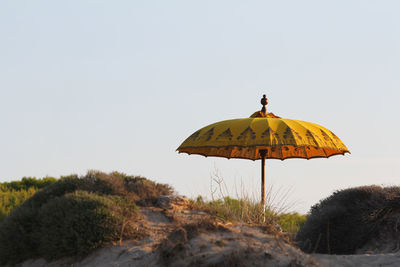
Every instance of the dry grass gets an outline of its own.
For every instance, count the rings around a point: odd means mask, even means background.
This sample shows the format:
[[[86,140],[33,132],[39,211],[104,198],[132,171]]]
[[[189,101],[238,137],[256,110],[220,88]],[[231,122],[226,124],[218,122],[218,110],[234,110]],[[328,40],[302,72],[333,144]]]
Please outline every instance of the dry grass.
[[[273,233],[280,232],[280,223],[284,231],[288,233],[288,237],[293,240],[298,230],[304,223],[306,216],[295,213],[287,213],[296,203],[288,201],[291,189],[276,188],[272,185],[267,188],[266,197],[266,203],[264,207],[253,194],[249,194],[242,182],[240,187],[236,187],[236,198],[229,197],[229,191],[224,180],[217,170],[211,178],[210,188],[212,201],[206,201],[200,196],[190,202],[190,208],[204,211],[216,218],[227,221],[263,226],[269,229]]]

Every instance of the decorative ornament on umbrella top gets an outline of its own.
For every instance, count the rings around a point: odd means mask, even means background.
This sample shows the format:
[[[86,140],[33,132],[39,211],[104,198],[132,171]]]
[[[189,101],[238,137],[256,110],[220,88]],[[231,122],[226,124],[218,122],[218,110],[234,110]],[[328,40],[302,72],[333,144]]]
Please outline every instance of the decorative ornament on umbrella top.
[[[261,98],[261,103],[263,106],[261,110],[261,112],[265,113],[267,112],[266,110],[266,106],[268,103],[268,99],[267,99],[265,94],[264,93],[262,100]]]

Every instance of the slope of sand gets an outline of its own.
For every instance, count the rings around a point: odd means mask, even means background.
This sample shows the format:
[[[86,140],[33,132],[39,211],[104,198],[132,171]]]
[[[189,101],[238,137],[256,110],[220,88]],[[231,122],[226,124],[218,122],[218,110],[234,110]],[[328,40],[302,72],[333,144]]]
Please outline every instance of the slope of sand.
[[[140,208],[141,218],[138,225],[147,236],[141,240],[132,240],[112,245],[96,251],[85,258],[68,258],[49,263],[42,259],[30,260],[18,265],[24,267],[33,266],[37,267],[52,266],[94,266],[98,267],[119,266],[243,266],[351,266],[400,266],[400,254],[368,255],[354,255],[346,256],[313,254],[309,256],[282,239],[277,231],[273,231],[258,226],[243,224],[231,224],[214,219],[204,212],[186,209],[182,207],[172,207],[146,207]]]

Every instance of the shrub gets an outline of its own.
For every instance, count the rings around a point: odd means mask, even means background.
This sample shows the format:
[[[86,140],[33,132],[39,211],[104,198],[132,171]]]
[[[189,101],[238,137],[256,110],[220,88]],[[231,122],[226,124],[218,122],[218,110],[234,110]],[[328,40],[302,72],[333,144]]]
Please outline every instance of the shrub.
[[[42,206],[38,215],[40,228],[37,233],[36,238],[40,240],[38,250],[38,254],[49,260],[75,255],[84,255],[103,245],[115,240],[119,240],[122,236],[129,237],[129,231],[121,232],[124,219],[121,208],[118,204],[123,200],[117,198],[107,197],[85,192],[79,191],[56,198]]]
[[[109,174],[97,171],[89,171],[86,176],[82,177],[83,183],[81,187],[85,190],[91,192],[95,192],[101,194],[108,194],[125,196],[141,205],[154,204],[160,195],[168,195],[173,194],[174,190],[168,184],[160,184],[152,181],[140,176],[129,176],[125,174],[117,172],[113,172]]]
[[[294,240],[299,230],[304,224],[306,220],[307,216],[306,215],[302,215],[295,212],[293,213],[285,213],[278,215],[278,217],[277,222],[282,229],[286,232],[289,233],[291,241],[292,240]]]
[[[130,176],[116,172],[108,174],[90,170],[85,176],[79,177],[75,175],[64,177],[38,191],[21,205],[13,210],[0,224],[0,264],[15,263],[31,258],[44,257],[49,260],[72,255],[83,255],[112,241],[117,241],[123,238],[138,238],[142,235],[136,230],[135,223],[135,202],[140,203],[150,201],[154,202],[160,195],[173,193],[171,186],[155,183],[142,177]]]
[[[38,179],[34,177],[24,177],[19,181],[5,182],[1,184],[0,185],[0,191],[6,191],[13,190],[18,191],[23,190],[27,190],[30,188],[40,189],[45,187],[57,181],[57,179],[52,177],[45,177],[41,179]]]
[[[296,238],[301,249],[307,252],[343,254],[351,254],[364,245],[379,230],[379,225],[389,213],[394,213],[400,211],[400,187],[364,186],[337,191],[327,198],[312,207],[306,221],[299,231]]]
[[[124,176],[125,186],[127,191],[135,195],[135,198],[138,204],[144,205],[151,204],[155,204],[157,200],[160,195],[170,195],[174,193],[173,188],[167,184],[159,184],[140,176]]]
[[[20,205],[27,199],[33,195],[37,190],[34,188],[29,188],[26,190],[19,190],[17,191],[12,189],[12,190],[5,191],[7,190],[1,191],[0,189],[0,221],[4,219],[14,208]]]
[[[21,205],[11,211],[10,215],[3,220],[0,224],[0,264],[4,264],[8,262],[15,262],[26,259],[39,256],[37,250],[42,240],[37,238],[37,234],[40,228],[38,213],[43,205],[55,198],[74,191],[78,188],[79,180],[76,176],[69,176],[61,179],[57,182],[39,191]]]
[[[0,184],[0,221],[4,219],[14,208],[20,205],[27,199],[33,195],[37,190],[42,188],[55,182],[57,180],[51,177],[47,177],[40,179],[33,178],[29,177],[25,177],[20,181],[5,182]]]

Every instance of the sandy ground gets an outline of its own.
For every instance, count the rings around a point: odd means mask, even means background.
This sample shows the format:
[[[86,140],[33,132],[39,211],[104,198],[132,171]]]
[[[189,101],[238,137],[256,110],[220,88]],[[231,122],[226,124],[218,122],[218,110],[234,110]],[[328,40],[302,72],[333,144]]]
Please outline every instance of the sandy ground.
[[[328,267],[333,266],[356,267],[368,267],[366,266],[386,267],[388,266],[393,267],[400,266],[400,253],[389,253],[387,254],[373,254],[369,255],[365,254],[355,255],[335,255],[313,254],[312,256],[317,259],[321,266],[326,266]]]
[[[120,266],[228,266],[326,266],[400,266],[400,254],[354,255],[336,255],[306,254],[293,246],[283,241],[279,236],[257,226],[217,222],[201,211],[195,211],[186,209],[172,208],[168,209],[155,207],[140,208],[141,215],[139,226],[146,234],[145,238],[138,241],[130,240],[101,249],[82,259],[70,258],[48,263],[44,259],[28,260],[18,266],[23,267],[78,266],[93,266],[97,267]]]

